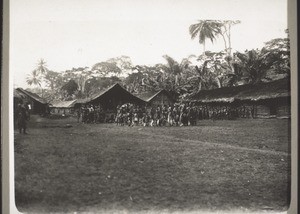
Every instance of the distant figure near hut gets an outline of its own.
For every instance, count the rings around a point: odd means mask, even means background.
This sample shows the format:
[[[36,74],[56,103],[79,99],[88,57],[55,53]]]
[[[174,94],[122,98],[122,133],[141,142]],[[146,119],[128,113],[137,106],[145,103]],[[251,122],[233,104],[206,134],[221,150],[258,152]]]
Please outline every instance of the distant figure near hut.
[[[31,110],[31,104],[28,102],[27,101],[26,108],[27,112],[27,116],[28,120],[30,120]]]
[[[21,133],[26,134],[27,134],[26,130],[27,126],[27,119],[28,119],[27,115],[27,111],[24,105],[18,104],[17,115],[17,123],[20,135]]]

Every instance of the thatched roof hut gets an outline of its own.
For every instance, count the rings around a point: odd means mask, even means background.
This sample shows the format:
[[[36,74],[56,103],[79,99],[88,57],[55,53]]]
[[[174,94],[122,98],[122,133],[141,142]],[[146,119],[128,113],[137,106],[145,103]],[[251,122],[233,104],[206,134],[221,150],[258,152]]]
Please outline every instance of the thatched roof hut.
[[[21,88],[18,88],[14,90],[14,99],[15,105],[19,102],[21,102],[25,104],[30,104],[31,108],[31,113],[34,114],[45,114],[47,110],[48,105],[47,101],[40,97],[36,94],[28,91]]]
[[[35,100],[35,101],[40,103],[43,104],[47,104],[47,102],[42,98],[36,94],[29,91],[25,90],[21,88],[18,88],[14,90],[14,97],[23,98],[23,99],[28,98]]]
[[[169,93],[169,92],[164,89],[161,90],[157,92],[153,91],[144,92],[135,95],[138,97],[143,100],[149,105],[169,105],[174,104],[175,101]]]
[[[290,80],[286,78],[279,80],[275,81],[266,83],[263,83],[253,86],[247,90],[242,90],[236,97],[236,99],[243,100],[248,100],[255,101],[269,99],[283,98],[287,98],[290,97],[290,90],[291,92],[290,84]]]
[[[117,105],[121,105],[125,103],[132,103],[140,105],[144,105],[145,101],[136,96],[132,94],[120,85],[120,84],[117,83],[106,89],[95,94],[89,98],[84,99],[80,100],[77,101],[77,104],[92,104],[96,105],[100,104],[104,109],[111,110],[115,110],[117,106]]]
[[[278,98],[286,98],[290,97],[290,81],[287,77],[283,79],[278,80],[271,82],[265,83],[261,83],[254,85],[249,84],[233,87],[227,87],[210,90],[205,90],[201,91],[188,99],[188,101],[205,103],[218,102],[230,103],[236,101],[247,101],[245,100],[254,101]]]
[[[261,83],[254,85],[244,85],[233,87],[228,87],[220,88],[212,90],[204,90],[185,100],[185,101],[189,102],[193,102],[199,105],[213,106],[217,106],[221,107],[223,106],[228,107],[248,109],[252,109],[253,116],[258,117],[267,117],[276,115],[278,117],[290,117],[290,80],[287,78],[282,79],[266,83]]]

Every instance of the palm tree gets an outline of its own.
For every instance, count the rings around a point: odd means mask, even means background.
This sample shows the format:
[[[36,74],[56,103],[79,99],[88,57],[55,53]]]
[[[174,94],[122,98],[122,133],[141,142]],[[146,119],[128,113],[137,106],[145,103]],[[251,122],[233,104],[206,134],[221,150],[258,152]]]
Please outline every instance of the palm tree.
[[[34,70],[31,72],[32,73],[28,75],[26,79],[27,84],[31,85],[29,86],[34,85],[39,85],[41,88],[41,81],[38,75],[36,70]]]
[[[263,81],[263,79],[268,79],[266,76],[267,72],[272,68],[273,62],[271,61],[266,60],[266,55],[257,50],[249,50],[251,51],[247,51],[244,53],[236,53],[237,59],[237,63],[236,67],[241,70],[243,74],[241,79],[246,83],[253,84],[255,84]]]
[[[210,59],[206,59],[200,67],[196,66],[195,66],[193,71],[194,71],[192,76],[187,79],[187,84],[184,86],[191,89],[187,92],[191,95],[197,93],[202,90],[207,90],[219,87],[217,78],[216,77],[209,67],[209,63],[211,63],[211,61]]]
[[[48,69],[46,65],[46,61],[45,63],[44,59],[40,59],[38,62],[36,70],[38,75],[40,74],[42,75],[47,74],[45,73],[49,70]]]
[[[26,79],[27,84],[31,86],[32,85],[36,85],[37,87],[37,85],[41,88],[42,92],[42,98],[43,96],[43,90],[41,86],[41,80],[38,74],[37,70],[33,70],[31,73],[31,74],[28,75]]]
[[[241,66],[239,66],[239,64],[234,62],[233,64],[232,62],[232,70],[230,66],[230,72],[226,73],[224,77],[225,78],[226,86],[232,87],[233,86],[237,86],[240,82],[242,85],[244,77],[244,75]]]
[[[197,37],[199,38],[199,43],[203,45],[203,52],[205,55],[205,43],[206,39],[211,39],[209,40],[213,43],[216,38],[217,35],[221,34],[221,28],[222,24],[220,22],[212,20],[199,20],[198,23],[190,25],[189,30],[190,36],[191,34],[191,39],[193,39]]]
[[[162,77],[164,78],[160,81],[167,87],[163,87],[168,90],[176,92],[181,93],[185,85],[186,85],[187,77],[190,73],[192,69],[191,64],[193,63],[190,61],[193,57],[197,57],[195,56],[190,56],[186,58],[183,58],[180,63],[175,60],[171,57],[167,55],[162,56],[166,59],[168,65],[164,65],[161,67],[163,72]]]
[[[167,55],[162,56],[165,58],[167,62],[167,66],[165,67],[165,71],[170,75],[174,75],[175,77],[175,85],[178,85],[178,75],[180,74],[180,70],[178,62],[177,62],[171,57]]]

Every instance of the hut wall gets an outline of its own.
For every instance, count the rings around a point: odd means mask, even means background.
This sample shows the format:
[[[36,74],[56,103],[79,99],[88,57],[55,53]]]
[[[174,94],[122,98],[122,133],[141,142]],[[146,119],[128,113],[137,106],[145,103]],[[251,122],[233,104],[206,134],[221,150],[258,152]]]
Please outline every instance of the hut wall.
[[[52,107],[51,109],[51,113],[56,114],[62,114],[69,115],[74,113],[74,109],[72,108],[62,108]]]
[[[256,117],[262,118],[267,117],[271,116],[270,115],[270,108],[268,106],[264,105],[257,105],[256,108]]]
[[[47,105],[45,104],[39,103],[35,101],[34,100],[31,104],[32,108],[32,114],[42,114],[46,113],[46,109]]]
[[[278,106],[276,109],[276,116],[279,117],[290,117],[291,113],[291,107],[287,105],[283,105],[285,106]]]
[[[277,98],[276,100],[266,100],[251,102],[250,101],[246,102],[238,102],[227,104],[229,103],[201,103],[199,102],[195,104],[197,105],[201,114],[199,117],[201,119],[207,119],[211,117],[211,112],[217,112],[224,109],[232,114],[236,118],[258,118],[281,117],[290,117],[291,113],[291,108],[288,102],[279,102]]]
[[[233,106],[232,108],[236,110],[236,117],[243,118],[254,118],[258,116],[258,112],[259,114],[262,113],[262,115],[264,111],[262,108],[261,112],[258,111],[261,111],[257,109],[257,106],[246,102],[238,106]]]
[[[274,102],[274,107],[275,115],[278,117],[290,117],[291,115],[291,98],[289,97],[284,97],[286,98],[275,99]]]
[[[32,99],[27,96],[27,97],[20,100],[19,99],[17,103],[22,103],[26,105],[30,104],[31,108],[31,114],[42,114],[46,113],[47,104],[43,104],[36,101],[37,100]]]

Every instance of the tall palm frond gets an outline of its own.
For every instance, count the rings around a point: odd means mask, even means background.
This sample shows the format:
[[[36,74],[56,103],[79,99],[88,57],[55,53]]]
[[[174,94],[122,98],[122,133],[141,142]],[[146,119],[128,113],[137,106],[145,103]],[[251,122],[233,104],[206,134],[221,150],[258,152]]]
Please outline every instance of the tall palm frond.
[[[33,70],[29,75],[27,75],[26,81],[28,85],[39,85],[41,88],[41,79],[39,78],[37,70]]]
[[[245,83],[249,83],[254,84],[260,82],[264,79],[266,78],[267,71],[273,66],[272,62],[267,61],[264,55],[260,51],[256,50],[249,50],[251,51],[247,51],[244,53],[236,53],[236,55],[238,59],[237,67],[239,67],[243,73],[243,79]]]
[[[203,51],[205,54],[205,43],[206,39],[208,39],[213,43],[216,38],[220,33],[221,35],[221,26],[222,26],[220,22],[213,20],[199,20],[198,23],[190,25],[189,30],[190,36],[191,34],[191,39],[196,39],[194,38],[198,37],[199,43],[203,45]]]
[[[46,63],[44,60],[45,59],[40,59],[37,64],[37,66],[36,70],[38,73],[36,74],[40,75],[38,74],[44,75],[48,70]]]

